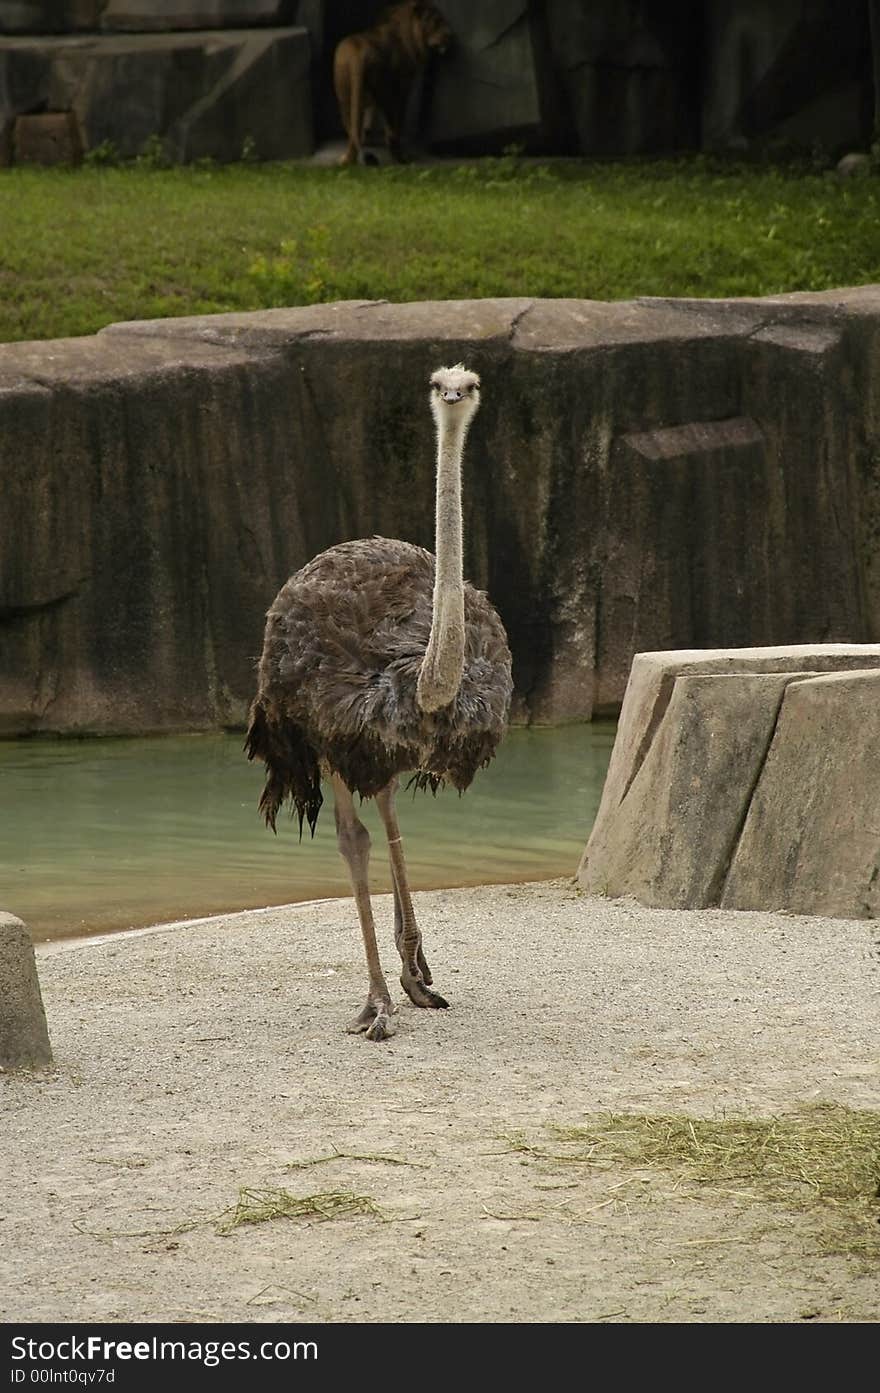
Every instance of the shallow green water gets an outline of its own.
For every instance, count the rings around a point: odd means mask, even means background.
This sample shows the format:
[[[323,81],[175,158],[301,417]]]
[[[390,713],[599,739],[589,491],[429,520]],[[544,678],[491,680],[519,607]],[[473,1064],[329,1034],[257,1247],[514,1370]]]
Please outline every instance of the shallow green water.
[[[351,893],[345,867],[336,849],[331,792],[327,794],[315,837],[299,844],[296,823],[280,818],[277,838],[265,829],[255,809],[262,785],[262,766],[246,762],[238,735],[208,734],[176,737],[74,741],[40,740],[0,743],[0,907],[25,919],[35,939],[94,933],[234,910]],[[435,797],[400,793],[398,808],[413,889],[524,880],[573,874],[594,819],[615,732],[612,722],[550,729],[512,729],[491,766],[480,773],[464,797],[445,789]],[[371,886],[379,892],[391,889],[382,828],[371,801],[360,811],[373,839]]]

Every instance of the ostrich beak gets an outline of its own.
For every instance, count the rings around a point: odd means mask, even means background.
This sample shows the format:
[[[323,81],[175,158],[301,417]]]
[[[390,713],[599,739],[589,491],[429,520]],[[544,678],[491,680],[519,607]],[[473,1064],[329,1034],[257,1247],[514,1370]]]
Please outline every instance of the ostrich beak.
[[[442,398],[445,403],[453,404],[459,402],[463,397],[463,393],[457,389],[443,389],[442,394]]]

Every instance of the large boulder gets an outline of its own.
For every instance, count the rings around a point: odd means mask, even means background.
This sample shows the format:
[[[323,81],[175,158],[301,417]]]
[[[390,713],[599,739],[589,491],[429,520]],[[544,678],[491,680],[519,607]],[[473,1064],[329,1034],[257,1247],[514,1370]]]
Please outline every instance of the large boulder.
[[[880,911],[880,832],[876,824],[880,778],[880,645],[836,645],[646,653],[635,656],[598,814],[578,871],[579,884],[590,893],[633,896],[646,905],[679,908],[727,907],[871,917]]]
[[[424,383],[438,363],[464,360],[484,375],[484,402],[469,440],[465,487],[467,573],[493,598],[507,626],[514,655],[517,719],[550,722],[617,713],[636,651],[880,638],[880,287],[763,301],[629,302],[491,300],[398,305],[358,302],[116,325],[89,339],[0,346],[0,432],[5,463],[0,548],[0,726],[6,733],[200,728],[241,722],[252,694],[266,608],[289,573],[331,543],[376,532],[432,546],[434,442]]]

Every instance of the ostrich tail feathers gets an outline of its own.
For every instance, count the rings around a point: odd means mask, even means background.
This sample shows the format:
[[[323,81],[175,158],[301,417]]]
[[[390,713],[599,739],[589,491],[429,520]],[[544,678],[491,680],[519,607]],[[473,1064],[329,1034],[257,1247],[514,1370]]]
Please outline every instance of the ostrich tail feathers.
[[[249,760],[261,759],[266,765],[266,782],[259,801],[259,810],[268,826],[275,832],[277,815],[286,799],[291,799],[291,813],[298,816],[300,841],[305,820],[313,837],[322,802],[320,771],[317,756],[300,728],[283,718],[274,722],[259,696],[252,703],[244,746]]]

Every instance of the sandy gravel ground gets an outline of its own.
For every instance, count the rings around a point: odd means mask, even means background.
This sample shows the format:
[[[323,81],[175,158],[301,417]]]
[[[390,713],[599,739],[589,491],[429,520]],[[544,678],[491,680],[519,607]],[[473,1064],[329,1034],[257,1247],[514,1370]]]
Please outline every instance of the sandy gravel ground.
[[[560,1165],[511,1148],[502,1138],[518,1130],[547,1149],[547,1124],[574,1123],[600,1110],[770,1115],[821,1099],[875,1109],[880,1101],[880,959],[877,924],[765,914],[647,911],[630,902],[589,899],[560,882],[424,893],[416,899],[437,987],[453,1002],[449,1012],[418,1011],[402,999],[395,1039],[375,1045],[342,1029],[364,998],[364,967],[351,900],[228,916],[84,945],[45,946],[38,959],[58,1072],[0,1079],[0,1319],[7,1321],[534,1321],[703,1322],[876,1321],[880,1315],[880,1266],[823,1252],[815,1216],[733,1193],[677,1188],[665,1177]],[[297,1196],[344,1189],[372,1199],[382,1212],[330,1220],[279,1219],[219,1234],[216,1217],[234,1203],[241,1187],[286,1189]],[[394,970],[389,897],[376,901],[386,969]],[[304,1168],[290,1167],[337,1151],[394,1159],[337,1159]]]

